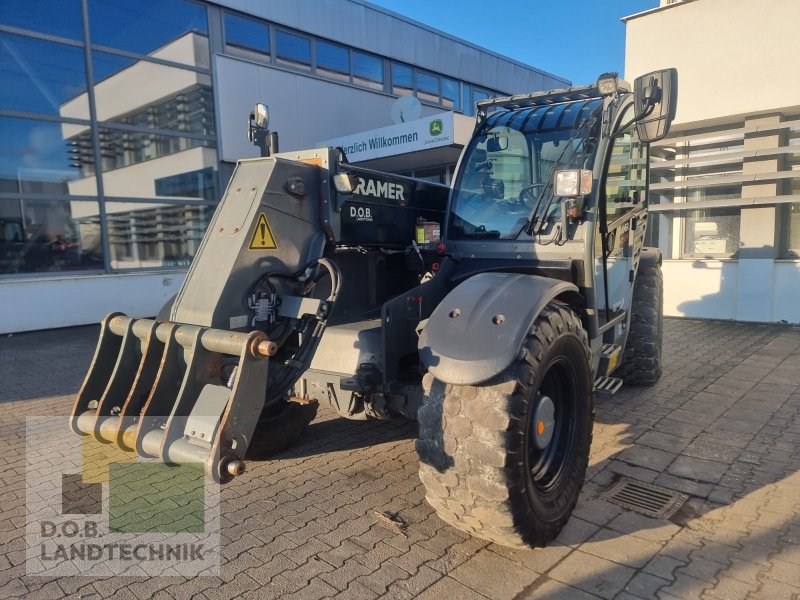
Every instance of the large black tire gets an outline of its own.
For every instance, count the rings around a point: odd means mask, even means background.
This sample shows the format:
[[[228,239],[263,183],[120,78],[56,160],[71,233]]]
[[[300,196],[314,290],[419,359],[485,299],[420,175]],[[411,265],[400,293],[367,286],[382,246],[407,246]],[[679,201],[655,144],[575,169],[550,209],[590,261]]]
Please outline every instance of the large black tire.
[[[626,384],[648,386],[655,384],[662,374],[663,314],[663,278],[660,264],[656,263],[648,266],[640,266],[634,286],[631,317],[631,322],[620,372],[623,380]]]
[[[565,305],[550,302],[539,316],[526,342],[526,353],[497,377],[478,386],[457,386],[442,383],[429,374],[424,377],[425,399],[418,413],[419,435],[416,445],[420,460],[420,478],[426,489],[426,498],[443,520],[470,534],[509,547],[543,546],[556,537],[569,518],[583,484],[591,444],[593,417],[593,375],[587,335],[577,315]],[[551,397],[554,416],[551,443],[541,450],[537,449],[534,414],[546,401],[546,397]]]
[[[247,459],[263,459],[275,454],[287,448],[298,439],[307,426],[316,416],[318,404],[315,400],[305,404],[294,402],[287,402],[263,412],[258,421],[252,440],[248,446]]]

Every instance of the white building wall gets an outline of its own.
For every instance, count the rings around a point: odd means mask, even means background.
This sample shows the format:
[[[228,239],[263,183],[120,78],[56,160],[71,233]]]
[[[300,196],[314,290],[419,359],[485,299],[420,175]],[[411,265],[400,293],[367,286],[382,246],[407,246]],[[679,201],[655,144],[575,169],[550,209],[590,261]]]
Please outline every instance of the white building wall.
[[[0,283],[0,334],[97,323],[106,315],[112,312],[122,312],[133,317],[151,317],[156,315],[164,304],[176,294],[185,276],[184,271],[162,272],[156,273],[131,273],[110,275],[70,276],[5,280]]]
[[[660,7],[624,18],[626,25],[625,78],[632,82],[635,77],[655,69],[676,67],[679,75],[677,116],[668,139],[658,145],[669,145],[673,137],[680,157],[680,147],[693,137],[711,141],[716,133],[721,139],[738,140],[745,152],[758,150],[758,154],[739,159],[738,166],[728,166],[719,170],[740,170],[731,174],[742,181],[741,199],[754,199],[751,207],[742,207],[737,258],[728,260],[682,258],[684,213],[660,213],[675,215],[670,240],[660,240],[671,252],[664,258],[665,315],[800,324],[800,262],[782,258],[782,202],[791,194],[786,172],[793,153],[786,138],[790,125],[800,123],[800,77],[794,63],[797,48],[795,29],[800,20],[800,3],[797,0],[685,0],[669,4],[662,0]],[[679,189],[675,192],[674,202],[691,201],[692,197]],[[681,179],[691,172],[679,166],[674,167],[675,180]],[[657,186],[661,193],[671,187],[670,180]],[[711,164],[695,158],[689,165]],[[719,164],[736,165],[729,157]],[[746,128],[746,133],[732,134]]]
[[[679,98],[675,125],[685,125],[700,121],[720,121],[735,116],[788,107],[800,107],[800,77],[794,60],[797,50],[797,24],[800,20],[800,2],[792,0],[688,0],[626,18],[625,78],[629,81],[649,71],[666,67],[677,67],[679,74]]]

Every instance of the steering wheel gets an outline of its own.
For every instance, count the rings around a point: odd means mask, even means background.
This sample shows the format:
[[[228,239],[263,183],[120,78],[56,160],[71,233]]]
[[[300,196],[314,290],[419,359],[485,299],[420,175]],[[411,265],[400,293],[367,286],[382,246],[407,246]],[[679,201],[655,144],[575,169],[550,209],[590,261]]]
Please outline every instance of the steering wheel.
[[[539,188],[539,195],[546,185],[545,183],[535,183],[524,186],[519,193],[517,203],[529,209],[533,208],[535,202],[538,198],[538,194],[534,196],[532,192],[538,188]]]

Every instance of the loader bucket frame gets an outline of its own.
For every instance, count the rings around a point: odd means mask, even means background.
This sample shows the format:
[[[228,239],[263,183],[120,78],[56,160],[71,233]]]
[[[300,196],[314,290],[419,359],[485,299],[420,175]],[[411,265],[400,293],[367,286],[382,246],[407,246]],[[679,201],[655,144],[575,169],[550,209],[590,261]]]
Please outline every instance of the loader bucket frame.
[[[99,339],[91,365],[74,403],[69,425],[76,434],[93,436],[98,442],[115,445],[124,451],[168,463],[195,466],[221,484],[244,472],[244,458],[264,404],[269,360],[278,348],[263,332],[240,333],[199,326],[130,318],[120,313],[112,313],[102,321]],[[226,357],[239,357],[229,376],[224,376],[223,367]]]

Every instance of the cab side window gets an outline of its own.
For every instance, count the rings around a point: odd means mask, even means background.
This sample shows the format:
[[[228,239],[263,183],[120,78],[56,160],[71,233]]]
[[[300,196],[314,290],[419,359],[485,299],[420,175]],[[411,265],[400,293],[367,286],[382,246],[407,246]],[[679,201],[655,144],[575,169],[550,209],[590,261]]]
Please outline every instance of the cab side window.
[[[646,150],[640,142],[635,126],[631,125],[622,133],[616,137],[612,150],[604,189],[606,204],[607,223],[610,224],[631,209],[639,208],[646,199],[647,157]]]

